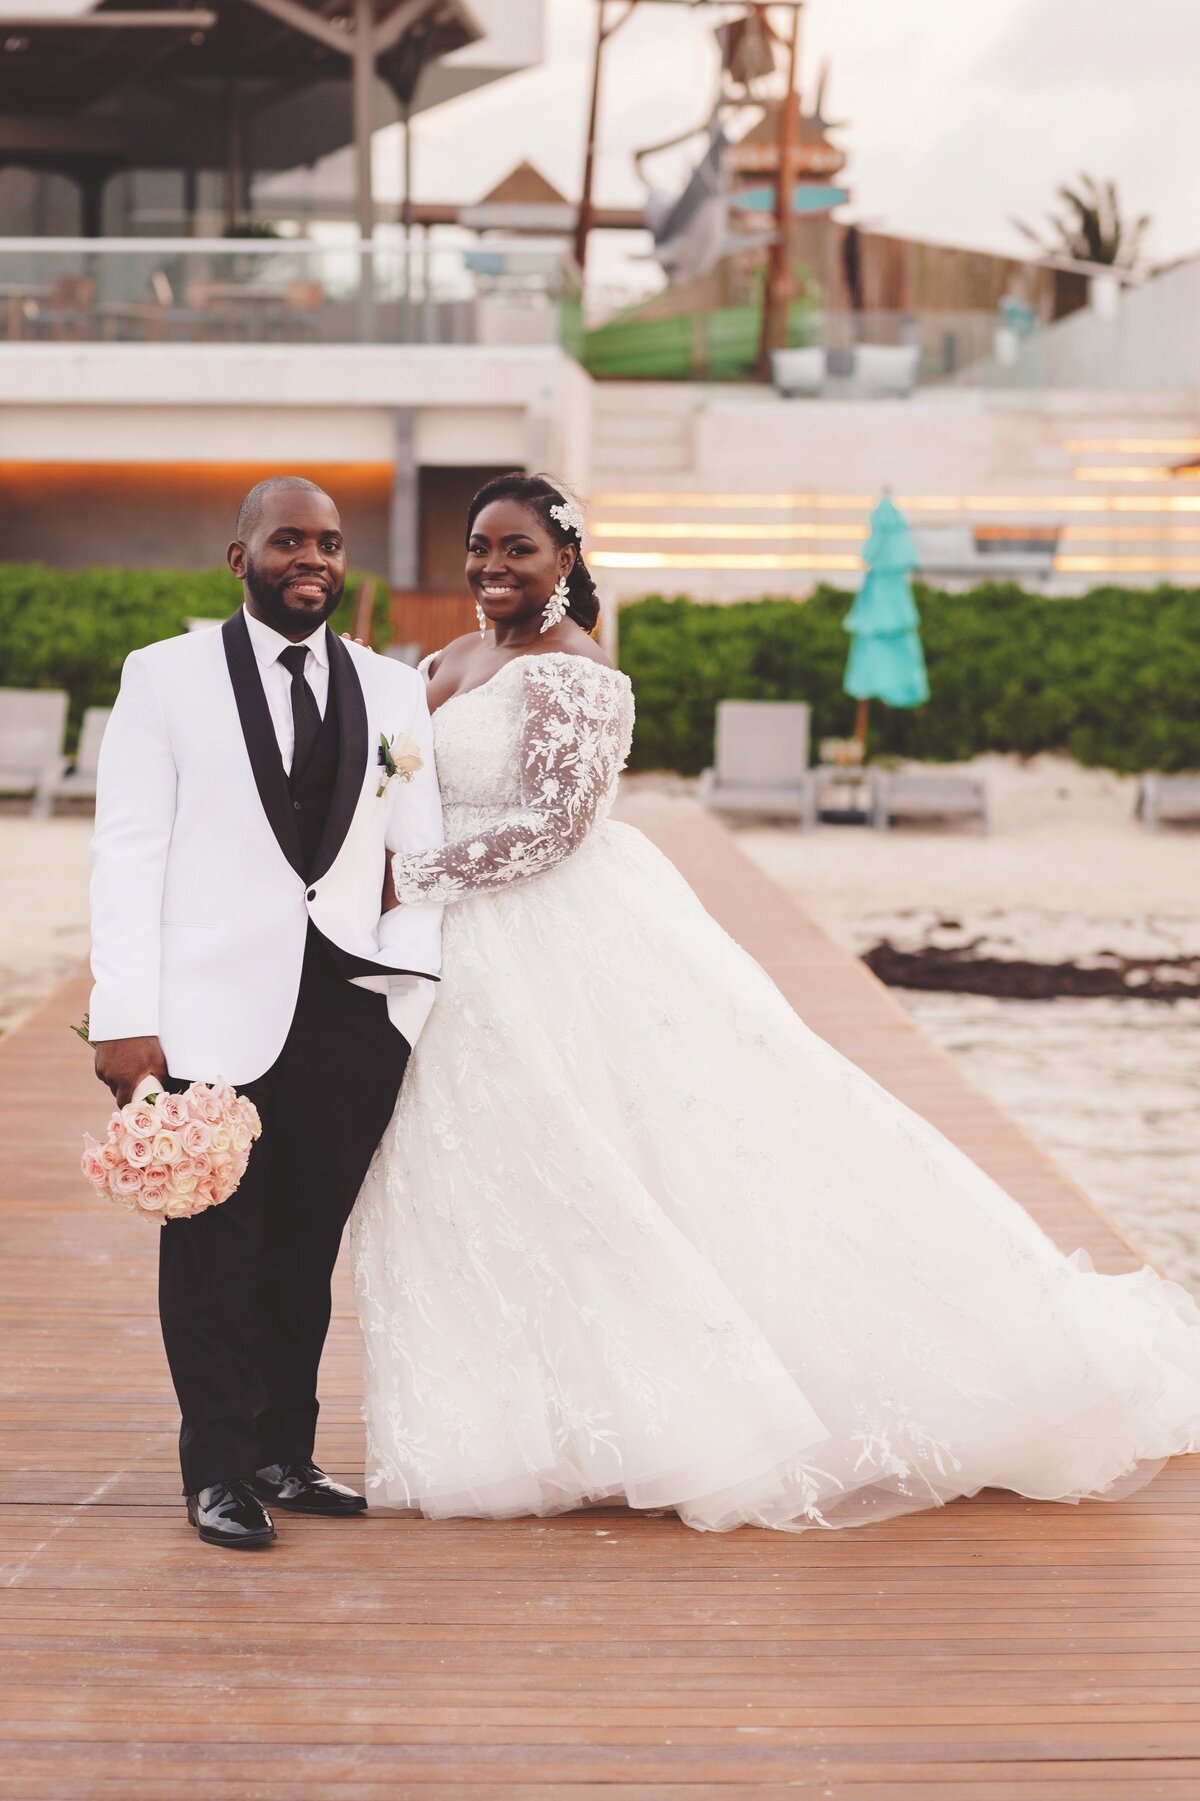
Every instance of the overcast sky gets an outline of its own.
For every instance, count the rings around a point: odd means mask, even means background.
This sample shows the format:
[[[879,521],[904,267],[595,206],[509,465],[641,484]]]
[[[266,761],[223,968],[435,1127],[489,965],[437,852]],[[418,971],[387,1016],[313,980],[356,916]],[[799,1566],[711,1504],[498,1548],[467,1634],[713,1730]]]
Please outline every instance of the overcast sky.
[[[848,123],[837,139],[851,154],[846,176],[854,200],[847,214],[903,233],[1003,250],[1022,247],[1009,216],[1038,219],[1058,183],[1082,170],[1117,180],[1126,208],[1155,217],[1148,250],[1159,260],[1200,250],[1200,0],[928,0],[808,0],[802,30],[802,80],[809,92],[823,58],[833,65],[826,109]],[[475,198],[518,159],[530,158],[573,199],[580,183],[595,0],[547,0],[547,56],[543,66],[421,116],[415,129],[416,188],[419,198]],[[613,39],[606,54],[598,199],[634,202],[644,193],[630,162],[632,152],[704,117],[713,89],[712,14],[646,4]],[[381,144],[381,187],[394,192],[395,152]],[[660,158],[658,178],[676,173]]]

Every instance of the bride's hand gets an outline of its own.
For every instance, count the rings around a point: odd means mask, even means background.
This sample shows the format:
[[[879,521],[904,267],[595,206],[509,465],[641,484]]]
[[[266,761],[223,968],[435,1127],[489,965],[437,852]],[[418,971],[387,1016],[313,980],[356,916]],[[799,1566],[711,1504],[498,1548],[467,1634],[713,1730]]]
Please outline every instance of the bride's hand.
[[[361,647],[367,648],[371,648],[365,640],[354,636],[348,632],[344,632],[340,635],[344,641],[354,642]]]

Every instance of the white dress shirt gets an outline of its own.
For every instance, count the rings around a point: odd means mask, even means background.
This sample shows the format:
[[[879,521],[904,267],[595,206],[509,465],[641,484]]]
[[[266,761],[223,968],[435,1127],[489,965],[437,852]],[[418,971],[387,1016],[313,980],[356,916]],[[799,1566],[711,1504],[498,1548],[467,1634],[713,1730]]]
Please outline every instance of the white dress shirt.
[[[291,701],[291,672],[279,660],[281,652],[291,647],[293,642],[256,618],[244,606],[243,611],[276,735],[285,771],[290,773],[294,747],[294,724]],[[307,638],[299,641],[308,651],[304,670],[306,682],[312,691],[322,718],[326,710],[329,682],[329,659],[326,632],[324,623]]]

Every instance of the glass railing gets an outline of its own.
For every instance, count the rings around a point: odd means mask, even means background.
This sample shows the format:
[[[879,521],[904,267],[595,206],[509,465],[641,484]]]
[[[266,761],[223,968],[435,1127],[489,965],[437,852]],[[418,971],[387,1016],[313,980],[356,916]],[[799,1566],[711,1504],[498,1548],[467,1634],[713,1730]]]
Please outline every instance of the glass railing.
[[[856,349],[904,349],[915,353],[915,378],[922,386],[950,380],[993,353],[1003,322],[998,312],[979,310],[924,309],[910,312],[876,310],[822,314],[817,323],[821,338],[834,365],[851,366]]]
[[[800,298],[790,307],[787,348],[773,359],[775,385],[785,392],[832,397],[911,392],[914,388],[955,382],[967,371],[994,356],[1003,325],[1000,313],[981,311],[819,311]],[[761,321],[759,300],[752,296],[741,303],[690,313],[642,312],[637,305],[611,316],[583,337],[583,359],[590,372],[602,378],[650,378],[714,382],[753,380],[758,363]]]
[[[420,245],[410,251],[398,242],[318,242],[308,239],[68,239],[0,238],[0,340],[29,342],[555,344],[577,340],[580,314],[578,288],[571,266],[556,244],[483,240],[474,246]]]
[[[915,388],[951,384],[969,377],[969,371],[992,358],[1006,326],[998,311],[923,309],[911,311],[881,310],[818,312],[810,314],[794,337],[794,351],[783,353],[776,365],[776,384],[797,391],[817,391],[828,397],[875,393],[908,393]]]
[[[408,248],[397,231],[384,229],[370,244],[345,236],[257,239],[131,238],[113,239],[0,238],[0,342],[559,345],[599,377],[721,382],[755,379],[761,315],[753,292],[739,305],[686,313],[645,316],[636,305],[587,330],[577,270],[559,240],[485,238],[454,243],[431,238]],[[1186,268],[1161,280],[1177,287],[1175,310],[1142,318],[1142,294],[1126,296],[1115,319],[1085,310],[1046,326],[1023,309],[822,311],[798,298],[790,311],[787,347],[773,356],[773,384],[786,394],[827,398],[903,395],[933,387],[1176,387],[1193,383],[1193,360],[1179,349],[1190,341],[1194,280]]]

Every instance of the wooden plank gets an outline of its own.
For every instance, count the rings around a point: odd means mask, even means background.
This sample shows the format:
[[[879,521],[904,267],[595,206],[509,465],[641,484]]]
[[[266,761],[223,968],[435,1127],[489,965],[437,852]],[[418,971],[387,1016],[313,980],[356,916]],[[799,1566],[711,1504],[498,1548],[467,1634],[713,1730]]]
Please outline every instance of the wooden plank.
[[[239,1559],[200,1547],[182,1519],[174,1452],[176,1420],[155,1318],[155,1231],[93,1202],[77,1172],[77,1130],[100,1128],[108,1107],[68,1023],[83,1011],[83,980],[70,984],[0,1047],[0,1252],[8,1274],[0,1309],[0,1795],[16,1801],[159,1801],[193,1788],[218,1801],[456,1801],[476,1789],[490,1801],[735,1801],[799,1795],[839,1801],[1183,1801],[1200,1792],[1200,1458],[1178,1459],[1143,1492],[1113,1505],[1058,1508],[995,1495],[860,1530],[802,1535],[690,1533],[672,1517],[601,1509],[544,1521],[282,1520],[280,1544],[268,1555]],[[675,859],[717,917],[760,959],[811,1025],[930,1118],[1006,1184],[1067,1249],[1082,1242],[1104,1269],[1131,1268],[1137,1255],[1070,1181],[924,1037],[869,973],[833,944],[744,858],[730,837],[689,806],[641,797],[624,809]],[[358,1344],[343,1270],[323,1380],[319,1456],[348,1480],[361,1478]]]

